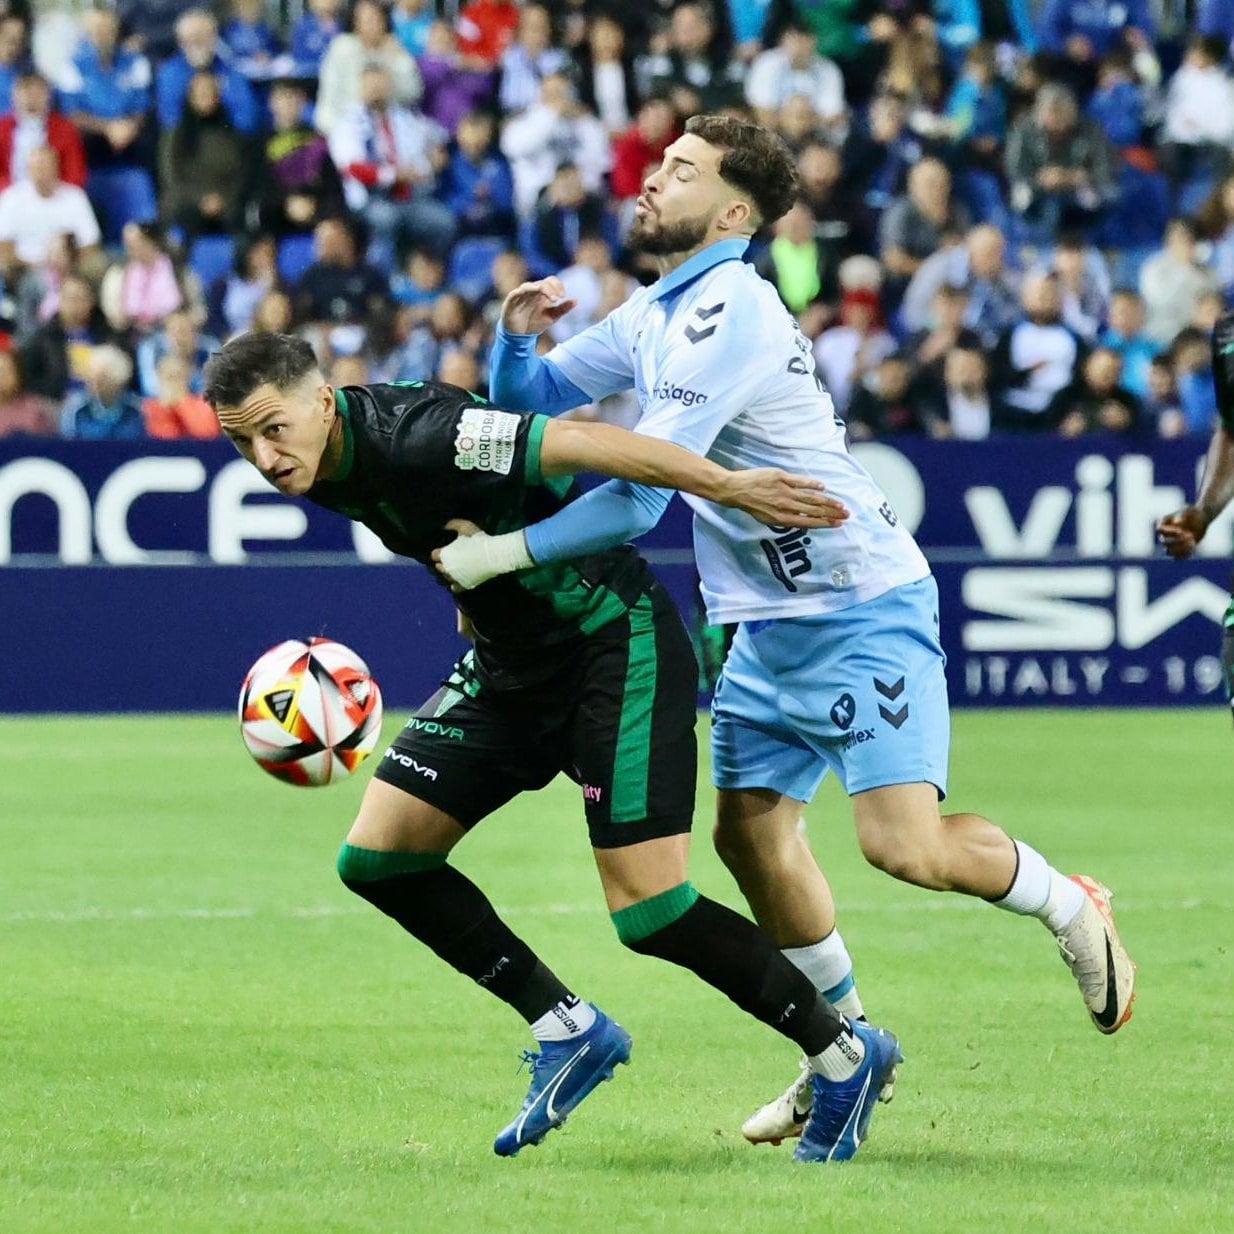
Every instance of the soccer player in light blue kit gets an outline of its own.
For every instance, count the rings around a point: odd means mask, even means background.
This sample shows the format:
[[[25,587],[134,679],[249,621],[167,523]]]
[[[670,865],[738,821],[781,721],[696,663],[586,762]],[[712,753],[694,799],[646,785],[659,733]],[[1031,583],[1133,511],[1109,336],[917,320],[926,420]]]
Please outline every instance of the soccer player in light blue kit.
[[[662,277],[594,326],[538,358],[536,336],[569,307],[558,279],[525,284],[507,297],[492,362],[494,400],[504,406],[558,412],[634,387],[643,412],[636,432],[672,441],[730,468],[774,466],[817,478],[851,515],[839,527],[804,533],[762,525],[748,515],[693,498],[695,551],[708,617],[714,623],[740,623],[715,696],[712,747],[718,803],[715,843],[761,926],[843,1014],[861,1016],[848,953],[836,928],[832,895],[796,823],[830,767],[851,797],[861,850],[873,865],[910,884],[978,896],[1014,913],[1038,917],[1054,934],[1097,1028],[1111,1034],[1130,1018],[1135,968],[1118,938],[1104,886],[1087,876],[1063,877],[1034,849],[974,813],[941,815],[948,771],[949,719],[936,585],[920,550],[884,495],[847,450],[844,429],[814,368],[810,345],[767,282],[742,260],[750,235],[788,210],[796,194],[792,156],[775,135],[744,120],[693,117],[643,186],[629,243],[658,258]],[[613,481],[541,523],[505,535],[463,534],[439,553],[440,568],[465,589],[499,573],[608,547],[645,533],[659,519],[671,493]],[[756,1143],[800,1134],[809,1112],[811,1079],[805,1073],[780,1097],[757,1112],[742,1129]],[[808,1135],[796,1151],[809,1158]]]

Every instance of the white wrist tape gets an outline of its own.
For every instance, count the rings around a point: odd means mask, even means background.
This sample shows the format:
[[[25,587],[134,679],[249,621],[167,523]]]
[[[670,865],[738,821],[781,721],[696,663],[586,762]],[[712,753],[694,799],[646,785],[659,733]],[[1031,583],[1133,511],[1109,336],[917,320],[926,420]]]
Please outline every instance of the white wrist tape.
[[[499,575],[526,568],[535,564],[527,549],[524,532],[520,530],[496,536],[481,533],[469,536],[461,536],[441,550],[441,564],[453,582],[463,590],[470,590]]]

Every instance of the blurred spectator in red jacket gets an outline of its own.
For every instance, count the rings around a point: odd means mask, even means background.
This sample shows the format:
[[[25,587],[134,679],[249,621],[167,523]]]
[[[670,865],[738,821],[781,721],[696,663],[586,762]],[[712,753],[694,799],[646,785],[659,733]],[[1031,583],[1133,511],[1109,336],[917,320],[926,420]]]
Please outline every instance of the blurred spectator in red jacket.
[[[461,8],[457,24],[460,51],[486,63],[490,67],[496,67],[503,54],[513,41],[520,19],[519,6],[512,0],[474,0]]]
[[[635,124],[613,142],[614,163],[611,174],[611,186],[614,197],[621,199],[634,199],[641,193],[643,181],[650,170],[658,166],[662,160],[666,147],[680,135],[675,110],[666,99],[653,98],[643,103],[638,111]]]
[[[168,353],[157,364],[158,394],[143,400],[141,407],[147,435],[152,438],[165,439],[195,438],[209,440],[220,435],[220,427],[212,409],[201,396],[191,393],[189,388],[192,371],[189,362],[178,354]]]
[[[71,120],[51,108],[51,89],[39,73],[31,71],[21,75],[13,88],[13,112],[0,118],[0,192],[16,181],[28,178],[28,159],[33,150],[45,146],[55,150],[59,158],[60,180],[84,189],[86,182],[86,162],[82,138]]]

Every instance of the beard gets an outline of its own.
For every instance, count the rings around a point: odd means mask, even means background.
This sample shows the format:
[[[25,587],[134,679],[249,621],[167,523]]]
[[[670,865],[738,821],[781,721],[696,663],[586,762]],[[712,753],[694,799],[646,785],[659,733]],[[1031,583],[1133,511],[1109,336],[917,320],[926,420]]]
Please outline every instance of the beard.
[[[709,230],[711,220],[705,215],[668,224],[657,224],[655,213],[649,213],[644,219],[636,219],[628,235],[628,241],[635,250],[648,255],[665,256],[688,251],[700,245]]]

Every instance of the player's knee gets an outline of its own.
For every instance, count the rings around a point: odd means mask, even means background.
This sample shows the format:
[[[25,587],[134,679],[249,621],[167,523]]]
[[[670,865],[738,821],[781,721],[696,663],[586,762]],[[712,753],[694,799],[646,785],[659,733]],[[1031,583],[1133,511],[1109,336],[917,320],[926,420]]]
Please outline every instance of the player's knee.
[[[717,820],[714,826],[712,835],[715,851],[727,868],[731,870],[743,866],[750,860],[754,846],[748,833],[740,826],[721,816]]]
[[[945,883],[932,846],[916,842],[901,829],[894,826],[866,825],[859,831],[859,843],[864,856],[871,865],[897,879],[915,885],[930,888],[943,887]]]
[[[336,866],[340,880],[352,891],[367,899],[366,891],[371,885],[402,876],[418,874],[439,869],[446,864],[447,854],[439,852],[413,852],[373,850],[344,841],[338,856]]]

